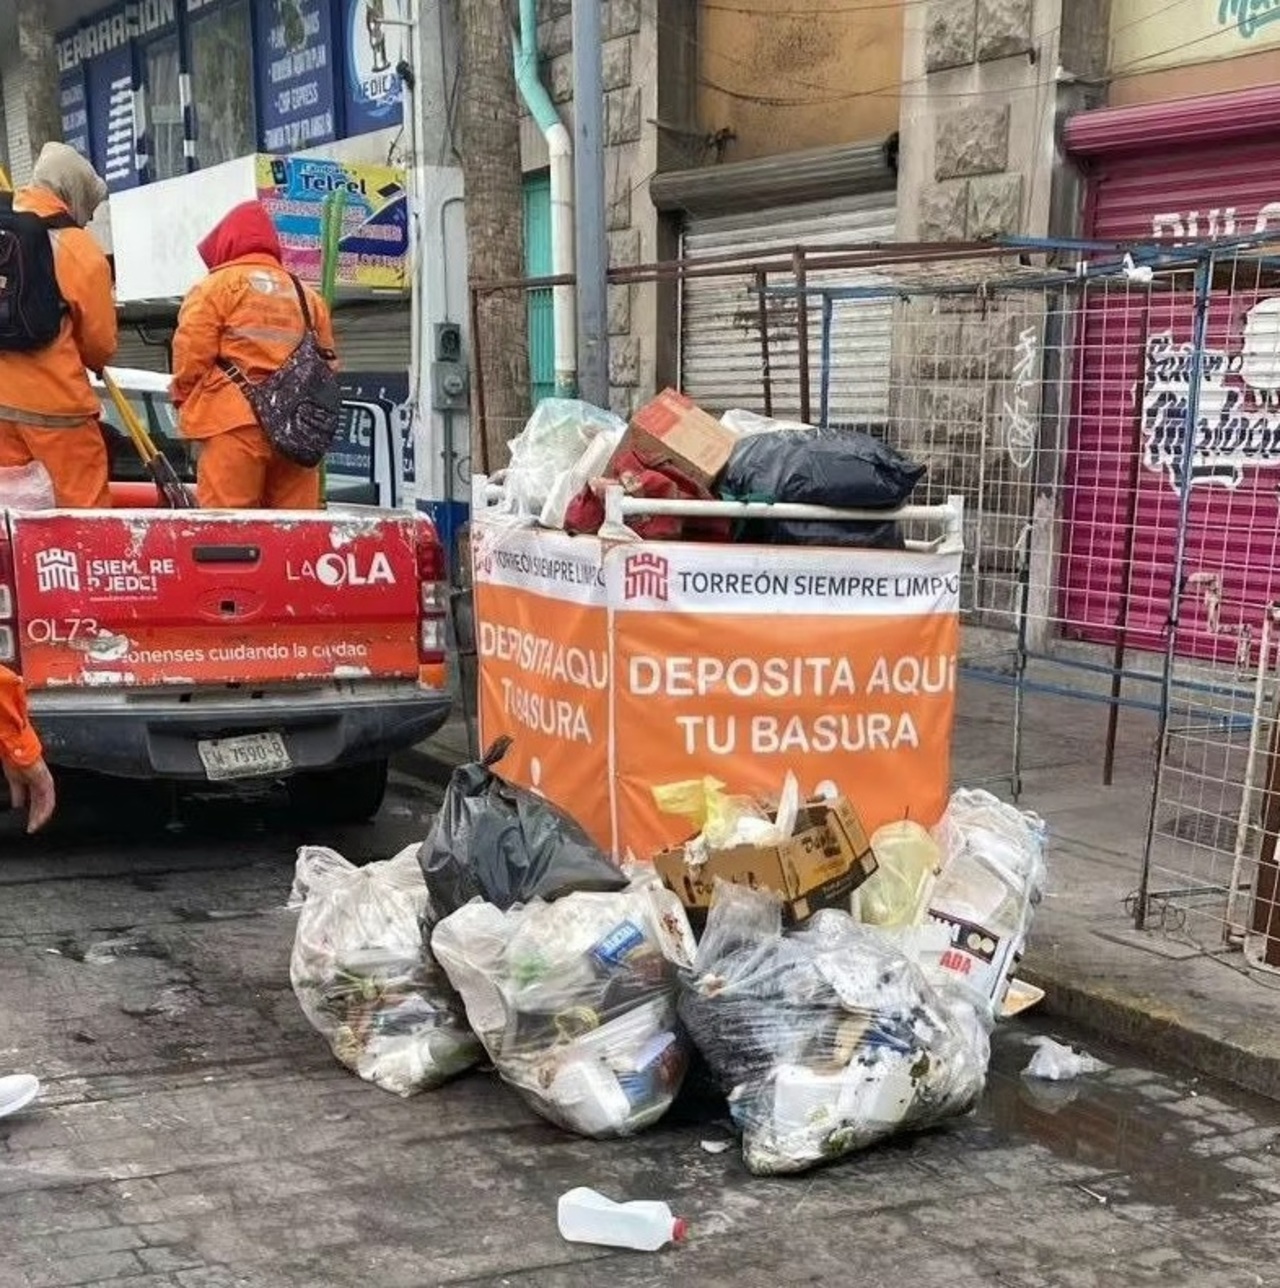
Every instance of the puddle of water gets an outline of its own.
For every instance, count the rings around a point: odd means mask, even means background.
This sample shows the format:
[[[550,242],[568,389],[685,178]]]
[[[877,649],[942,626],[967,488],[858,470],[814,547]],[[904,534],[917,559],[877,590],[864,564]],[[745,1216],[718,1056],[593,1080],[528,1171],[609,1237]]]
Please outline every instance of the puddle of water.
[[[1094,1188],[1114,1202],[1144,1202],[1203,1214],[1206,1207],[1227,1207],[1248,1180],[1222,1160],[1192,1152],[1195,1142],[1229,1135],[1228,1129],[1214,1122],[1216,1104],[1261,1128],[1276,1127],[1277,1173],[1280,1178],[1280,1108],[1207,1082],[1179,1082],[1153,1071],[1148,1078],[1135,1079],[1133,1071],[1147,1069],[1140,1060],[1103,1050],[1087,1040],[1068,1036],[1078,1047],[1106,1059],[1113,1072],[1055,1084],[1026,1079],[1021,1075],[1032,1054],[1027,1030],[1016,1027],[997,1035],[985,1098],[978,1111],[977,1121],[993,1128],[998,1136],[1027,1138],[1058,1156],[1117,1176],[1114,1185],[1103,1183]],[[1185,1105],[1198,1094],[1206,1099],[1205,1112],[1181,1113],[1171,1106]]]

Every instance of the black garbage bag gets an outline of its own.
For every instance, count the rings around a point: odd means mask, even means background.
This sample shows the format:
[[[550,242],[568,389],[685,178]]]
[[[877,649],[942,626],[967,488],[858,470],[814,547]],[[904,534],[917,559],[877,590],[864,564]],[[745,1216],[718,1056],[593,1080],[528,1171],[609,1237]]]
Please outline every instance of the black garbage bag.
[[[498,738],[481,762],[462,765],[453,772],[438,816],[418,855],[434,908],[441,919],[478,897],[502,910],[537,899],[552,901],[574,891],[620,891],[628,884],[623,874],[598,848],[577,822],[540,796],[504,781],[491,771],[511,747],[511,738]]]
[[[894,509],[906,503],[927,469],[861,429],[785,429],[742,437],[735,446],[718,486],[722,498],[868,509]],[[896,523],[779,522],[745,522],[736,539],[758,544],[847,546],[900,549],[904,541]]]

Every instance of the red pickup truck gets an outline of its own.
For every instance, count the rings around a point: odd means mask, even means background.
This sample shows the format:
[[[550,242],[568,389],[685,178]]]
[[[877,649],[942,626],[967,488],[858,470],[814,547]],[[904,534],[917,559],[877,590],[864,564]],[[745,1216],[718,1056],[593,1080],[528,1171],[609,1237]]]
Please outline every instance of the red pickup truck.
[[[407,512],[351,506],[313,513],[209,512],[137,508],[151,498],[146,488],[125,483],[115,500],[133,508],[96,512],[45,511],[0,513],[0,662],[22,672],[50,763],[123,777],[226,783],[247,779],[283,778],[300,810],[321,822],[356,822],[376,814],[385,790],[389,756],[436,733],[450,713],[445,637],[446,567],[444,551],[430,520]]]

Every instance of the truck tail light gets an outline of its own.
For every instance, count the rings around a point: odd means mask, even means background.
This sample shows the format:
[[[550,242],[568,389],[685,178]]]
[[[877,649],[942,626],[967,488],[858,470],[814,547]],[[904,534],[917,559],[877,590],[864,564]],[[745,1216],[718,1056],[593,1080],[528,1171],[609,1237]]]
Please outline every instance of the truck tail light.
[[[447,650],[446,624],[449,586],[445,553],[433,523],[425,517],[419,517],[416,522],[415,546],[417,579],[419,587],[419,662],[422,667],[444,668]]]
[[[15,581],[15,569],[12,546],[4,529],[0,526],[0,664],[4,664],[13,669],[20,669]]]

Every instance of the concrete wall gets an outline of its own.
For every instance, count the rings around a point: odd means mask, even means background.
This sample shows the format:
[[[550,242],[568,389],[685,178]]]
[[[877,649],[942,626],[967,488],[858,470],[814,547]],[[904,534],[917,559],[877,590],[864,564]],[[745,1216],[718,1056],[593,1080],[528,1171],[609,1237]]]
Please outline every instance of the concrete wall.
[[[704,159],[733,161],[888,136],[898,128],[899,87],[904,15],[921,7],[883,0],[832,3],[827,14],[812,0],[757,0],[739,8],[697,0],[697,124],[705,138],[729,132],[721,148],[705,148]]]

